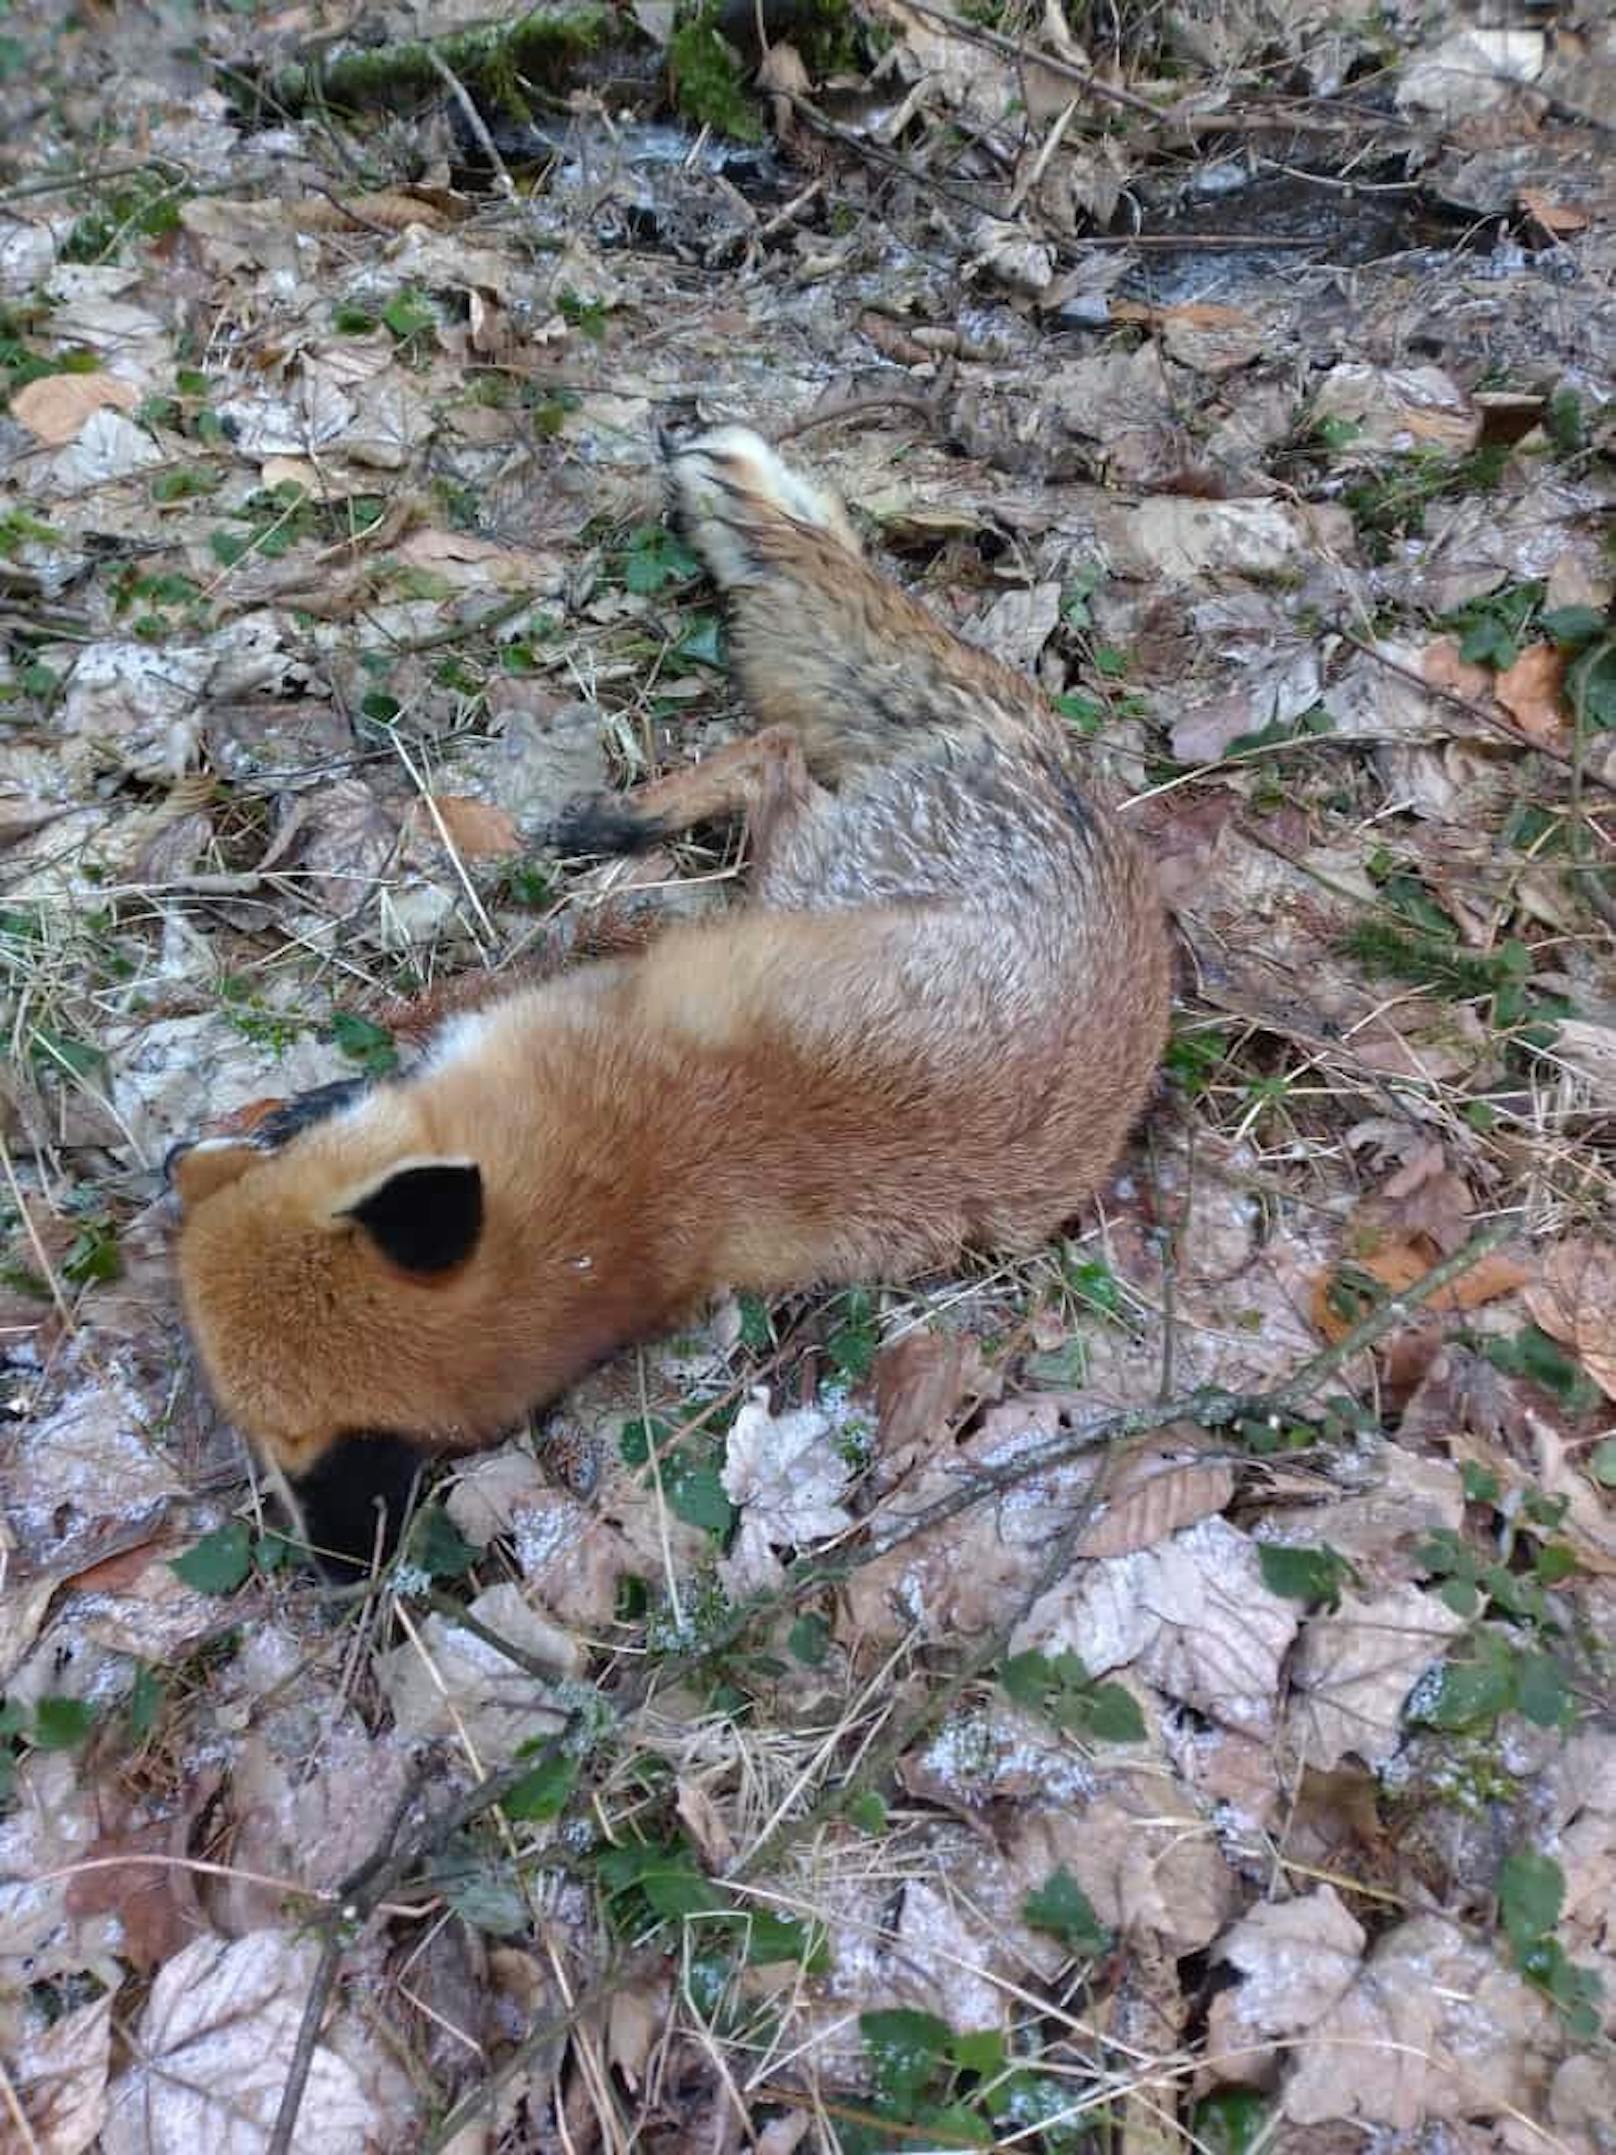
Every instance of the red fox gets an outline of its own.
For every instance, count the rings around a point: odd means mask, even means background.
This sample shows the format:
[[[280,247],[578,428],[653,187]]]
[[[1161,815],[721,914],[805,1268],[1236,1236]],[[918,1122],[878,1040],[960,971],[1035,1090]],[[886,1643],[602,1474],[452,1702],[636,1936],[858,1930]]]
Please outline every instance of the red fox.
[[[747,899],[717,918],[638,930],[640,945],[449,1021],[411,1074],[365,1088],[333,1087],[255,1130],[175,1148],[169,1172],[183,1209],[177,1264],[189,1327],[218,1404],[289,1481],[314,1546],[368,1563],[383,1500],[395,1526],[422,1455],[489,1444],[617,1349],[665,1331],[725,1287],[768,1294],[855,1280],[899,1281],[977,1248],[1010,1254],[1047,1240],[1109,1169],[1150,1087],[1169,1019],[1167,930],[1150,873],[1117,821],[1077,788],[1063,726],[1026,678],[958,638],[865,562],[845,511],[746,429],[727,426],[663,448],[673,516],[727,597],[734,671],[759,731],[668,778],[573,806],[552,834],[564,852],[628,850],[743,812],[751,848]]]

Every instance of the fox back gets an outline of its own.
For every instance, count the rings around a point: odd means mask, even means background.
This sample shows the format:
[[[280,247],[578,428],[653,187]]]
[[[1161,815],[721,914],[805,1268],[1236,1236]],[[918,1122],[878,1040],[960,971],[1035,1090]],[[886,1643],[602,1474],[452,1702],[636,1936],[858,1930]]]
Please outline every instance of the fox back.
[[[1110,1167],[1148,1090],[1168,1024],[1166,932],[1149,873],[1116,819],[1077,787],[1062,725],[1025,678],[965,644],[863,561],[844,512],[743,429],[719,429],[667,452],[673,510],[728,598],[733,665],[759,731],[697,765],[628,795],[578,804],[555,835],[566,848],[633,848],[720,816],[746,815],[753,859],[746,900],[714,921],[638,930],[639,946],[452,1021],[412,1073],[271,1130],[180,1148],[171,1171],[184,1211],[177,1257],[188,1323],[218,1401],[301,1495],[310,1537],[344,1557],[369,1556],[378,1494],[398,1517],[404,1486],[422,1452],[487,1443],[623,1344],[657,1334],[724,1287],[770,1293],[854,1279],[898,1280],[975,1248],[1033,1248],[1067,1220]]]

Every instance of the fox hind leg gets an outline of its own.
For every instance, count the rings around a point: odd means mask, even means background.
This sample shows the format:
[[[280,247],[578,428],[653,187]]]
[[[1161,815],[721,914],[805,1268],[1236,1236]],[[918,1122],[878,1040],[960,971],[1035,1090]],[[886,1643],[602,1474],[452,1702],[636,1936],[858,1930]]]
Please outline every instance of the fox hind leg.
[[[588,796],[561,813],[549,836],[562,852],[638,852],[698,825],[745,815],[755,869],[766,868],[769,856],[801,816],[821,795],[810,775],[800,739],[790,726],[775,726],[716,750],[701,761],[620,795]]]

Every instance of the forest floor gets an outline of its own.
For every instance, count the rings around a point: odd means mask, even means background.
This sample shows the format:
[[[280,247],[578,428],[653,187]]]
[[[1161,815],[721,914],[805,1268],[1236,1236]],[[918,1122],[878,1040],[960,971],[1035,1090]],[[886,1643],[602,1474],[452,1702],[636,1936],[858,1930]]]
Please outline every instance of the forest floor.
[[[1027,2149],[1033,2155],[1611,2155],[1616,2146],[1616,660],[1611,381],[1616,373],[1616,38],[1602,6],[1098,5],[874,0],[692,12],[659,0],[474,34],[468,8],[12,3],[0,21],[0,945],[7,997],[0,1116],[4,1440],[0,1447],[0,2150],[145,2152]],[[198,1385],[172,1302],[164,1149],[247,1101],[394,1066],[397,999],[521,957],[622,873],[536,850],[529,837],[572,794],[676,766],[736,729],[714,596],[660,518],[652,423],[666,408],[751,423],[844,493],[876,556],[957,628],[1037,676],[1156,857],[1180,935],[1180,1002],[1160,1093],[1110,1186],[1041,1256],[912,1287],[725,1304],[696,1332],[619,1359],[528,1434],[440,1474],[402,1560],[358,1593],[318,1585]],[[745,864],[694,845],[652,866],[713,900]]]

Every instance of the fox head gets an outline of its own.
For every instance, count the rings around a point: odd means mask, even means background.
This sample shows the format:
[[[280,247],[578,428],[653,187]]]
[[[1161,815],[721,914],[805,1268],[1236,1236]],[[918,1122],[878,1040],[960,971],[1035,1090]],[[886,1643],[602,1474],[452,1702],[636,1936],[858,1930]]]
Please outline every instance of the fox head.
[[[659,1311],[632,1255],[612,1263],[594,1235],[578,1155],[530,1111],[518,1136],[511,1086],[482,1084],[471,1069],[428,1083],[383,1083],[355,1099],[333,1087],[250,1131],[175,1147],[166,1170],[182,1212],[176,1255],[183,1313],[216,1403],[287,1485],[311,1545],[329,1561],[366,1566],[395,1542],[418,1466],[434,1452],[487,1444],[553,1398]]]
[[[219,1406],[287,1482],[316,1550],[362,1562],[396,1538],[423,1450],[491,1434],[467,1339],[487,1287],[478,1263],[486,1226],[484,1178],[476,1159],[415,1150],[398,1113],[376,1115],[377,1099],[362,1123],[339,1113],[276,1144],[273,1129],[175,1147],[166,1170],[183,1212],[177,1255],[182,1302],[202,1367]]]

